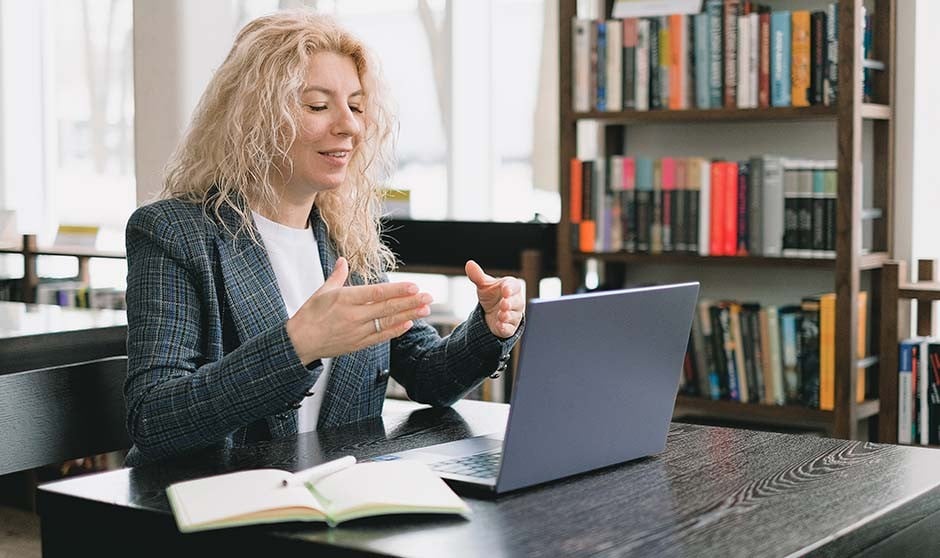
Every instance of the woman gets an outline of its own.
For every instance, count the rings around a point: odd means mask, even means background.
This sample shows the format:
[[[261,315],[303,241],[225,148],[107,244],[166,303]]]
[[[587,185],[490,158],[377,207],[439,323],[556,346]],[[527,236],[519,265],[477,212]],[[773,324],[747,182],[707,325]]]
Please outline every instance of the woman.
[[[480,304],[452,334],[443,340],[421,318],[428,315],[431,297],[410,283],[387,283],[384,272],[394,266],[394,256],[379,240],[380,186],[392,163],[392,122],[376,67],[362,44],[330,20],[307,12],[284,12],[254,20],[240,32],[229,54],[208,85],[190,127],[168,166],[162,200],[135,211],[127,226],[128,290],[128,328],[127,427],[134,444],[126,463],[135,465],[201,448],[243,444],[380,416],[389,374],[399,381],[415,401],[444,406],[453,403],[504,364],[523,327],[524,297],[521,280],[489,277],[474,261],[467,262],[466,273],[477,289]]]

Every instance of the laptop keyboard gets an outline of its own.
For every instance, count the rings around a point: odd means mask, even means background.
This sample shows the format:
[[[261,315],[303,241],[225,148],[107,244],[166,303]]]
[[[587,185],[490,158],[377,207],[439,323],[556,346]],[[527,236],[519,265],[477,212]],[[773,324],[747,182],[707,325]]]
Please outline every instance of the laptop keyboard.
[[[484,478],[491,478],[496,477],[499,470],[502,452],[501,448],[490,451],[437,462],[429,464],[430,468],[436,471],[473,477]]]

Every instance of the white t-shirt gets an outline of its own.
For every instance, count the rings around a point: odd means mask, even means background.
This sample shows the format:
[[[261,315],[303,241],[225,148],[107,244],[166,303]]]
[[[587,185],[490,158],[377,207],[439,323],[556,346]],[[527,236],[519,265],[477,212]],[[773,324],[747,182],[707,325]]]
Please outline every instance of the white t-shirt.
[[[311,228],[301,229],[291,228],[270,220],[253,211],[252,215],[267,252],[289,317],[293,316],[315,291],[323,285],[324,279],[316,238]],[[322,359],[323,371],[312,388],[313,395],[303,398],[298,414],[298,432],[308,432],[316,429],[320,410],[325,394],[331,367],[331,358]]]

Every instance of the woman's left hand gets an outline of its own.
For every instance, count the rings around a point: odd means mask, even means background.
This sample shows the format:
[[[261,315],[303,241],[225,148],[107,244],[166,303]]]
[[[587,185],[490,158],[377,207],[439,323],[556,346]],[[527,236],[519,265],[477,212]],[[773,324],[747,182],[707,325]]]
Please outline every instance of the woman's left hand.
[[[522,320],[525,308],[525,285],[523,281],[513,277],[496,278],[486,274],[476,262],[469,260],[465,266],[466,275],[476,286],[478,299],[485,314],[485,320],[491,332],[496,336],[502,338],[507,338],[513,336]]]

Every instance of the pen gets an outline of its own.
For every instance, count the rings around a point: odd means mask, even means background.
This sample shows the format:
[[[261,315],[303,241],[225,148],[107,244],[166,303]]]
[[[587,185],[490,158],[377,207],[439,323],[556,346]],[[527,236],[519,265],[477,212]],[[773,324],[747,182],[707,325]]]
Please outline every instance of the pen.
[[[289,479],[282,479],[282,487],[295,486],[302,486],[308,482],[312,484],[325,477],[356,464],[356,458],[353,456],[347,456],[293,473]]]

